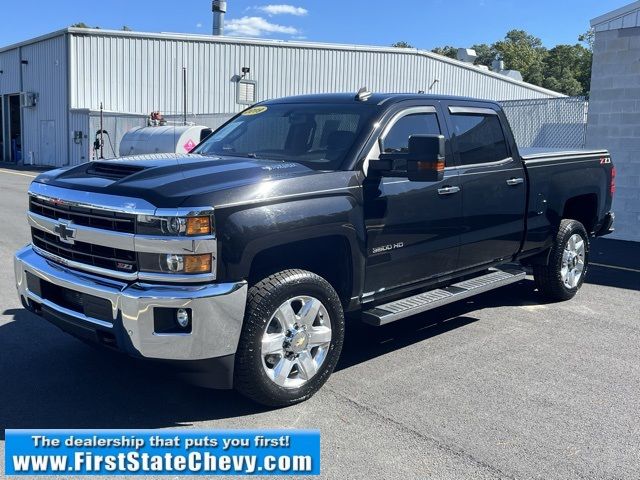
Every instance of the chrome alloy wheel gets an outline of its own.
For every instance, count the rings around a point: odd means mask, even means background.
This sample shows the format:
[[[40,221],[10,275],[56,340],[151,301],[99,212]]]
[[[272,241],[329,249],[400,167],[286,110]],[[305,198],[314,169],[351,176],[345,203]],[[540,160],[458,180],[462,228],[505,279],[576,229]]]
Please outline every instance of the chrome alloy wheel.
[[[268,323],[262,339],[261,353],[262,363],[267,376],[276,384],[285,388],[298,388],[310,380],[319,370],[326,358],[330,347],[332,335],[331,324],[327,310],[321,301],[313,297],[305,296],[296,296],[283,303],[272,316]]]
[[[585,240],[578,234],[574,234],[569,239],[564,249],[562,259],[561,272],[561,276],[564,286],[569,289],[575,288],[579,283],[584,271],[585,265]]]

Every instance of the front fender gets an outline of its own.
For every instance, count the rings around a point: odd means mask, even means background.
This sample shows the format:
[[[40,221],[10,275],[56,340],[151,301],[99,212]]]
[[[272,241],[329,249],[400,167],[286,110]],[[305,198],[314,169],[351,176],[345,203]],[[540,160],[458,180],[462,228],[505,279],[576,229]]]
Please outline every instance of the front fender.
[[[365,234],[362,210],[356,198],[350,195],[334,195],[325,197],[301,199],[271,204],[253,206],[221,215],[221,225],[217,225],[219,236],[219,250],[221,254],[220,275],[224,278],[248,279],[254,257],[264,250],[297,242],[331,236],[344,237],[350,245],[353,277],[353,296],[360,296],[364,276]],[[314,255],[311,250],[308,255]]]

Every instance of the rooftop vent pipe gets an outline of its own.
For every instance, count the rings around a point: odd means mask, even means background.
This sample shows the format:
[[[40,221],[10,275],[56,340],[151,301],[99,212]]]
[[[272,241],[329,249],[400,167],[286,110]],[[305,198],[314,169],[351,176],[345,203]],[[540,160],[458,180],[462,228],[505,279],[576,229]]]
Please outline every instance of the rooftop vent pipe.
[[[215,36],[222,36],[224,33],[224,16],[227,10],[227,4],[226,0],[212,0],[213,24],[213,29],[212,34]]]
[[[504,70],[504,61],[501,60],[496,58],[492,63],[491,67],[494,72],[498,72],[498,73],[503,70]]]

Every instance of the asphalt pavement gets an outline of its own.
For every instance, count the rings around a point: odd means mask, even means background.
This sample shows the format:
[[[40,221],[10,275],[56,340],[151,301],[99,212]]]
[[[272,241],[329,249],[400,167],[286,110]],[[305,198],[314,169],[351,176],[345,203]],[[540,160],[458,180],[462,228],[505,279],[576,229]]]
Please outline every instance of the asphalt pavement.
[[[6,264],[0,273],[0,458],[4,457],[4,428],[89,428],[312,428],[322,430],[322,479],[462,479],[469,478],[568,479],[640,479],[640,244],[600,239],[592,246],[592,265],[586,284],[572,302],[546,304],[534,289],[532,279],[381,328],[350,323],[340,365],[323,389],[308,402],[284,409],[268,410],[251,403],[233,392],[205,390],[181,382],[162,367],[134,361],[90,348],[22,309],[15,292],[11,255],[30,240],[25,216],[28,185],[35,173],[0,168],[0,259]]]

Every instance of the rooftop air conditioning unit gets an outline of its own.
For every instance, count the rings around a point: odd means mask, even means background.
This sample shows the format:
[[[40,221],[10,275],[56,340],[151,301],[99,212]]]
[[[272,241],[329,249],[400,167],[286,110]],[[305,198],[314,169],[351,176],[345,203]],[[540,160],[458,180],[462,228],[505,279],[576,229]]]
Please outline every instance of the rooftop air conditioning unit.
[[[31,92],[23,92],[20,96],[20,106],[23,108],[32,108],[36,106],[38,102],[38,94]]]
[[[501,70],[499,73],[502,75],[506,76],[515,80],[522,81],[523,81],[522,73],[516,70]]]
[[[474,49],[460,48],[457,51],[456,58],[462,62],[469,63],[473,64],[477,57],[476,51]]]

